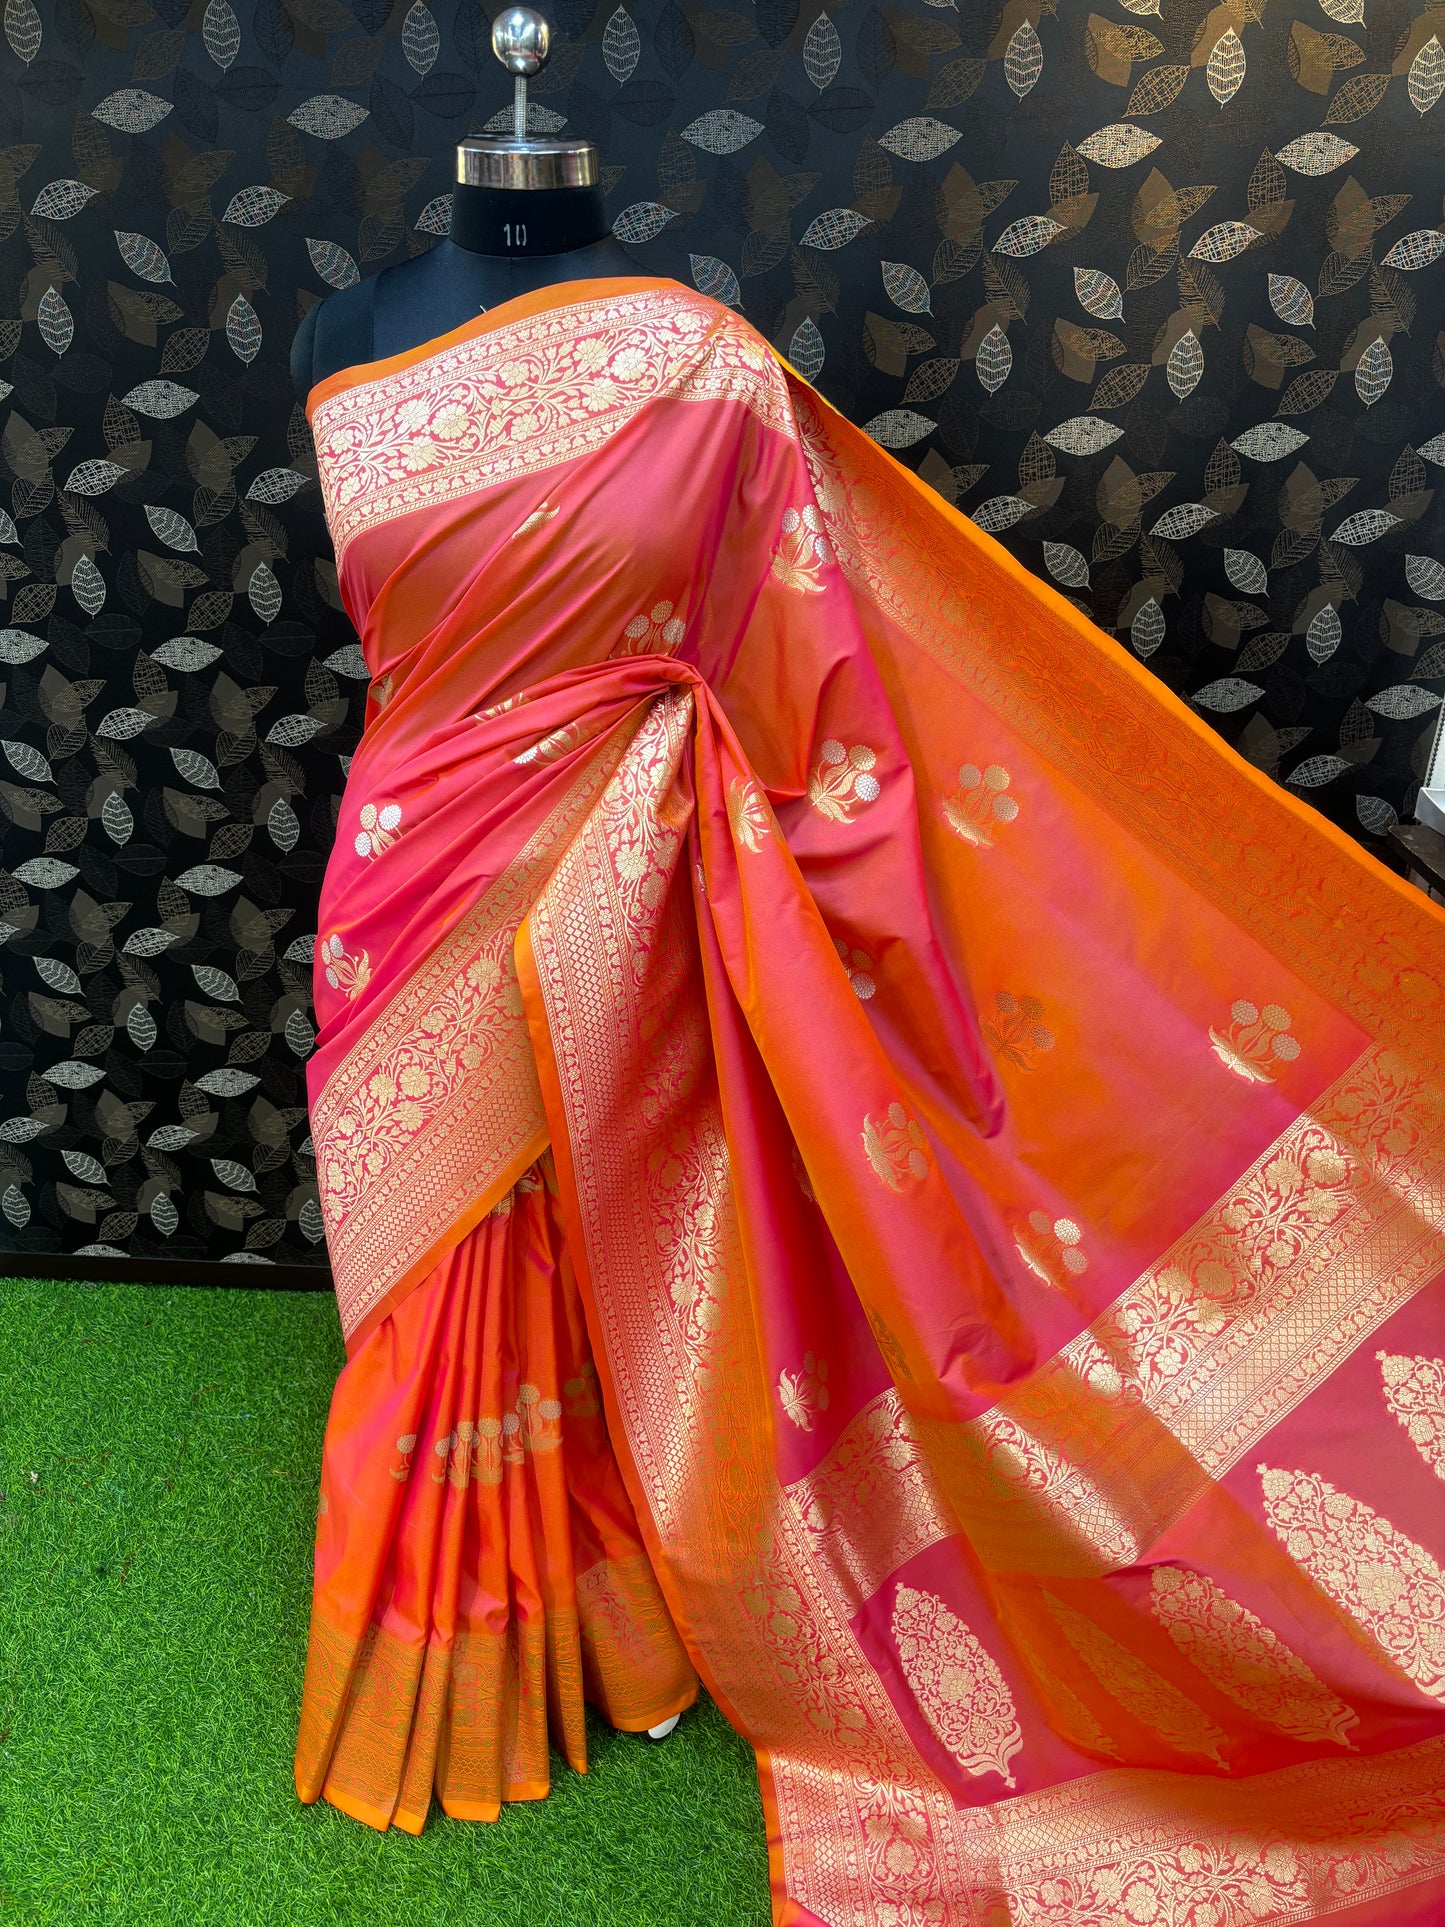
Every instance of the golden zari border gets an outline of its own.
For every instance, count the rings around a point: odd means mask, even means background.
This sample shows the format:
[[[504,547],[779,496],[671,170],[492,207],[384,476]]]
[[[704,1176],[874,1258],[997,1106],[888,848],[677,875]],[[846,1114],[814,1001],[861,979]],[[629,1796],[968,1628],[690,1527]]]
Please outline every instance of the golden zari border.
[[[312,419],[327,522],[339,557],[357,535],[384,522],[594,453],[654,400],[740,401],[770,428],[795,432],[788,382],[768,348],[740,318],[686,289],[655,289],[561,306],[473,336],[381,377],[345,389],[318,404]]]
[[[587,1274],[613,1401],[680,1622],[689,1623],[712,1690],[762,1751],[787,1895],[821,1922],[871,1927],[1113,1927],[1118,1918],[1211,1920],[1211,1927],[1284,1927],[1445,1873],[1440,1787],[1445,1743],[1229,1780],[1135,1769],[1094,1771],[1064,1784],[963,1809],[920,1753],[852,1624],[862,1595],[884,1583],[890,1563],[943,1535],[946,1514],[897,1402],[876,1401],[822,1467],[784,1492],[768,1455],[771,1417],[756,1341],[710,1037],[696,977],[701,964],[672,787],[690,720],[690,698],[680,691],[658,699],[608,790],[550,878],[528,921],[530,986],[544,1009],[546,1080],[561,1109],[578,1260]],[[1007,1690],[963,1770],[1005,1774],[1016,1748]],[[904,1482],[905,1543],[872,1537],[860,1515],[889,1475]],[[893,1621],[905,1628],[923,1596],[901,1588]]]
[[[311,1110],[321,1195],[343,1331],[347,1338],[459,1226],[463,1229],[503,1193],[546,1144],[546,1122],[513,960],[515,931],[565,844],[604,787],[636,723],[631,718],[569,786],[563,798],[506,869],[369,1026],[328,1080]]]
[[[1367,1050],[1110,1309],[995,1410],[964,1428],[921,1427],[939,1475],[984,1562],[1001,1569],[1085,1573],[1131,1564],[1215,1481],[1247,1454],[1395,1311],[1437,1276],[1445,1223],[1445,1095],[1426,1075],[1386,1048]]]
[[[786,1489],[804,1530],[848,1568],[861,1604],[917,1552],[958,1530],[961,1515],[975,1550],[996,1570],[1086,1574],[1132,1564],[1214,1479],[1226,1472],[1437,1272],[1445,1214],[1445,1098],[1391,1050],[1365,1052],[1158,1261],[1001,1407],[964,1427],[914,1425],[894,1390],[879,1396],[855,1418],[818,1467]],[[926,1452],[931,1452],[960,1514],[953,1513]]]

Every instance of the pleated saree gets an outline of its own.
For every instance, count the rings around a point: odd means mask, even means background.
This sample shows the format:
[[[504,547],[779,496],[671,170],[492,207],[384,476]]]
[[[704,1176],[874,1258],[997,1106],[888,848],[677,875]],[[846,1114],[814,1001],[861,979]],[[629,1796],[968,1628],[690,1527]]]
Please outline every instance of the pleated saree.
[[[547,1792],[550,1746],[585,1767],[584,1701],[634,1731],[688,1706],[701,1680],[758,1755],[778,1921],[802,1927],[1241,1927],[1329,1918],[1427,1923],[1445,1918],[1445,1366],[1438,1283],[1445,1256],[1445,918],[1256,772],[1117,646],[830,410],[737,315],[670,281],[583,282],[512,301],[448,336],[323,382],[309,402],[341,584],[374,680],[321,907],[312,1103],[321,1192],[348,1353],[326,1435],[297,1786],[376,1826],[422,1827],[432,1798],[462,1819]]]

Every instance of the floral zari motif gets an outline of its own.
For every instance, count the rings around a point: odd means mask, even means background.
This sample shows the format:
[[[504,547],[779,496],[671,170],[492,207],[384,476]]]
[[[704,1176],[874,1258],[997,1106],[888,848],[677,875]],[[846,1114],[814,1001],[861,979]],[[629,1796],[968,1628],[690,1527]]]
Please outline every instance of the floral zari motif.
[[[1056,1040],[1053,1032],[1044,1021],[1045,1008],[1037,998],[1030,996],[1018,997],[1007,991],[1000,991],[995,996],[993,1012],[982,1020],[983,1035],[992,1049],[1006,1061],[1021,1069],[1034,1069],[1037,1057],[1054,1049]]]
[[[1380,1366],[1386,1406],[1404,1429],[1425,1462],[1445,1480],[1445,1359],[1426,1356],[1409,1357],[1381,1352],[1376,1355]]]
[[[1151,1574],[1150,1608],[1183,1654],[1214,1686],[1248,1711],[1296,1739],[1307,1742],[1329,1741],[1350,1746],[1349,1731],[1359,1719],[1268,1626],[1204,1574],[1172,1565],[1160,1565]]]
[[[998,1773],[1009,1787],[1016,1783],[1008,1765],[1024,1745],[1015,1704],[1001,1670],[974,1634],[938,1596],[902,1585],[895,1591],[891,1630],[904,1673],[931,1730],[968,1774],[974,1775]]]
[[[876,753],[867,745],[857,744],[849,748],[835,738],[822,742],[809,779],[808,799],[811,806],[828,820],[845,823],[852,821],[855,806],[874,802],[882,791],[879,781],[873,773],[877,760]]]
[[[895,1101],[879,1116],[865,1115],[861,1135],[864,1152],[876,1177],[891,1191],[900,1192],[927,1177],[931,1168],[927,1138],[920,1124],[912,1118],[902,1104]]]
[[[964,842],[979,848],[993,847],[996,828],[1015,821],[1020,811],[1018,800],[1010,793],[1011,777],[1009,771],[1000,765],[992,764],[981,770],[977,765],[969,763],[959,768],[956,788],[942,797],[943,818],[950,829]]]
[[[359,811],[359,829],[354,844],[357,854],[365,860],[377,857],[394,844],[400,832],[403,814],[401,807],[395,803],[378,804],[368,801]]]
[[[830,1398],[827,1381],[829,1371],[828,1362],[809,1350],[804,1355],[800,1367],[779,1373],[778,1396],[785,1415],[802,1431],[812,1431],[817,1414],[827,1410]]]
[[[1404,1534],[1387,1518],[1314,1473],[1263,1466],[1258,1468],[1267,1519],[1292,1556],[1422,1692],[1445,1702],[1445,1574],[1428,1551]]]
[[[1261,1008],[1242,998],[1231,1005],[1231,1024],[1225,1032],[1211,1027],[1208,1034],[1212,1050],[1224,1067],[1242,1080],[1253,1083],[1273,1083],[1278,1064],[1292,1061],[1300,1056],[1300,1043],[1291,1033],[1291,1014],[1278,1004],[1268,1004]]]
[[[371,980],[371,966],[369,954],[364,948],[353,955],[347,951],[340,935],[333,933],[324,940],[321,953],[325,978],[332,988],[342,990],[349,1001],[358,996]]]
[[[675,603],[668,598],[654,604],[647,613],[637,615],[627,624],[622,637],[609,652],[611,659],[644,655],[671,655],[679,647],[686,633],[686,621],[675,614]]]
[[[834,560],[825,532],[823,519],[815,505],[807,504],[800,509],[791,507],[783,513],[780,538],[771,560],[771,573],[784,589],[798,595],[817,594],[823,589],[822,573]]]
[[[1069,1643],[1105,1690],[1133,1717],[1154,1732],[1173,1750],[1201,1754],[1222,1767],[1224,1763],[1220,1749],[1227,1739],[1225,1733],[1193,1700],[1097,1623],[1052,1593],[1045,1593],[1046,1605]]]
[[[1083,1231],[1077,1223],[1065,1216],[1051,1220],[1047,1212],[1036,1210],[1029,1215],[1027,1227],[1015,1230],[1015,1247],[1028,1268],[1045,1283],[1055,1288],[1062,1288],[1071,1276],[1079,1276],[1088,1269],[1088,1259],[1081,1247]]]

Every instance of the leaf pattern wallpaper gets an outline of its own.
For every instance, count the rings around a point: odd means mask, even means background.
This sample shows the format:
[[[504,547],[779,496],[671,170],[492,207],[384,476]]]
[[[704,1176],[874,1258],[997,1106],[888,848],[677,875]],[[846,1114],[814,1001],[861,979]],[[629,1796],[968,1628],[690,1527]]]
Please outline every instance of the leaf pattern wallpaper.
[[[1261,768],[1372,845],[1412,809],[1445,683],[1445,584],[1434,495],[1445,458],[1444,0],[973,0],[552,1],[555,55],[533,90],[532,124],[597,140],[615,229],[640,264],[734,304],[843,410],[1099,622]],[[289,340],[309,304],[444,234],[452,141],[510,115],[479,0],[4,0],[0,64],[0,621],[0,803],[5,819],[0,894],[0,1230],[14,1250],[317,1264],[325,1259],[304,1105],[315,898],[367,687],[364,662],[338,602],[306,425],[286,376]]]

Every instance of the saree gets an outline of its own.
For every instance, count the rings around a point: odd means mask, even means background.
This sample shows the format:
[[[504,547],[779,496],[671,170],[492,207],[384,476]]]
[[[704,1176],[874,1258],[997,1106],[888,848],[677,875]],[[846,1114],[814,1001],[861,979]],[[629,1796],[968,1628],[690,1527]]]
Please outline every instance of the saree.
[[[433,1795],[457,1818],[546,1792],[550,1742],[584,1768],[583,1702],[638,1731],[689,1705],[700,1681],[757,1754],[779,1927],[1227,1927],[1333,1918],[1425,1923],[1445,1916],[1445,1377],[1438,1283],[1445,1260],[1445,917],[1243,761],[1121,648],[829,408],[737,314],[674,282],[583,282],[519,298],[412,352],[335,375],[308,402],[341,587],[374,680],[322,900],[311,1087],[318,1173],[347,1353],[327,1432],[296,1784],[377,1826],[421,1827]]]

